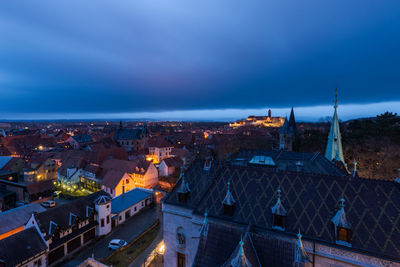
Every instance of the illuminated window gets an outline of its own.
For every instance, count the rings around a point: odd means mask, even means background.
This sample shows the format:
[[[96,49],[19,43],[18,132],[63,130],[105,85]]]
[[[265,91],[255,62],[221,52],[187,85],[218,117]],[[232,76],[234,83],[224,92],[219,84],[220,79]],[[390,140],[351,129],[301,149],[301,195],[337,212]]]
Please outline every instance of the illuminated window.
[[[337,227],[337,240],[339,241],[350,242],[350,230],[345,228],[339,227]]]

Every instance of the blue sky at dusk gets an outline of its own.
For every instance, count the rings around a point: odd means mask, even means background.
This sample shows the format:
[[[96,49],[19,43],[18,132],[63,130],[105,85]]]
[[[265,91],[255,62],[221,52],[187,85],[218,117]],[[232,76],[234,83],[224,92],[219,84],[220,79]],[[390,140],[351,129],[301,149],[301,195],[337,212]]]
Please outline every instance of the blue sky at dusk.
[[[275,115],[286,115],[288,107],[295,106],[300,118],[314,120],[331,114],[335,86],[338,86],[343,118],[370,116],[388,110],[400,113],[400,1],[343,0],[331,1],[326,0],[238,1],[164,1],[158,0],[128,1],[55,1],[47,0],[23,1],[3,0],[0,4],[0,119],[47,118],[121,118],[188,119],[232,119],[244,117],[252,113],[259,114],[271,107]]]

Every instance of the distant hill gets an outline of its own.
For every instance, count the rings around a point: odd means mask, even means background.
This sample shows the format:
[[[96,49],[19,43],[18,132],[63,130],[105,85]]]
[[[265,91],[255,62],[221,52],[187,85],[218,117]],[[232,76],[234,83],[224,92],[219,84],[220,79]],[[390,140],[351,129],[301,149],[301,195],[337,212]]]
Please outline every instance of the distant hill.
[[[390,180],[400,176],[398,170],[400,167],[400,118],[395,114],[388,112],[372,118],[365,118],[343,122],[340,125],[342,136],[344,154],[349,170],[353,169],[353,162],[357,161],[359,175],[363,177]],[[329,131],[330,123],[299,123],[299,131],[300,139],[297,149],[301,151],[317,151],[324,152],[327,140],[327,136]]]

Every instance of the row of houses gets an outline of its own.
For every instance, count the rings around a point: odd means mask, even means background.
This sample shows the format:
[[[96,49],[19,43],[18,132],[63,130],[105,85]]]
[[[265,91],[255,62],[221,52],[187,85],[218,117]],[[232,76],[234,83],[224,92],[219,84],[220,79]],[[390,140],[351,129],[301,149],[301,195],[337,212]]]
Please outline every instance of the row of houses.
[[[77,199],[62,205],[47,209],[37,204],[31,204],[0,214],[0,267],[2,262],[5,266],[55,266],[67,257],[92,241],[98,236],[108,235],[113,229],[144,208],[153,204],[154,198],[152,189],[136,188],[116,197],[112,198],[109,194],[103,191],[99,191],[88,196]]]

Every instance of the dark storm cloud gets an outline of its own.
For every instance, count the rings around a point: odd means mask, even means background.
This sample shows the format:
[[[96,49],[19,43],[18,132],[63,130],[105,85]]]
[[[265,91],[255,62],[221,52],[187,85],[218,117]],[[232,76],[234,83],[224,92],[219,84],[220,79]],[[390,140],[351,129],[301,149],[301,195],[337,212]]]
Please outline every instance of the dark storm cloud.
[[[338,84],[342,103],[365,103],[400,100],[400,1],[345,1],[299,1],[295,0],[271,1],[46,1],[41,0],[20,2],[7,0],[0,3],[0,93],[2,97],[0,112],[77,113],[85,112],[106,113],[198,109],[247,108],[298,106],[308,106],[332,103],[333,88]]]

